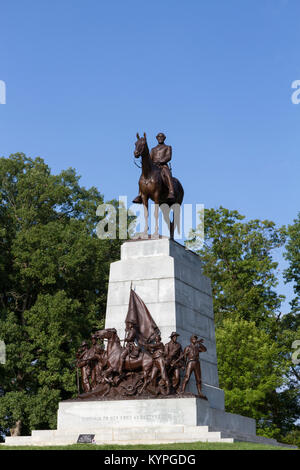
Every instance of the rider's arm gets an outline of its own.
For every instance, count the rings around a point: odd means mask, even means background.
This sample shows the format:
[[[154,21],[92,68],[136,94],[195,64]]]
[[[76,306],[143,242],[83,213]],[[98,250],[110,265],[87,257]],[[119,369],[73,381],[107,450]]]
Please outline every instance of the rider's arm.
[[[197,341],[199,349],[200,349],[200,352],[206,352],[207,350],[208,349],[204,346],[203,342],[203,338],[202,340]]]

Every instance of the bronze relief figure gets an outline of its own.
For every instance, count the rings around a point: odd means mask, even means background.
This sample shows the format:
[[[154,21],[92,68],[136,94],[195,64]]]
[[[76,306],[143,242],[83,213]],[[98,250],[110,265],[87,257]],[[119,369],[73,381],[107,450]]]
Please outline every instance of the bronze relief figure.
[[[148,238],[148,232],[149,228],[148,221],[148,211],[149,199],[155,202],[155,209],[154,213],[155,219],[155,230],[153,237],[158,237],[158,233],[159,227],[158,222],[159,208],[160,206],[165,220],[170,227],[170,239],[174,238],[174,233],[175,229],[180,227],[180,205],[182,204],[184,193],[183,188],[179,180],[171,175],[171,171],[168,165],[172,157],[172,150],[171,146],[164,144],[166,137],[162,132],[157,135],[158,145],[149,152],[146,135],[145,132],[142,138],[137,133],[137,140],[134,153],[135,158],[142,157],[142,173],[139,180],[139,194],[132,202],[144,205],[145,227],[142,237]],[[170,218],[170,212],[173,205],[173,218],[171,222]]]
[[[183,355],[181,344],[177,340],[179,334],[173,331],[170,336],[171,340],[165,345],[165,353],[170,377],[171,375],[172,385],[175,391],[179,391],[178,390],[180,383],[180,370],[184,368]]]
[[[184,358],[186,362],[186,367],[185,374],[182,385],[181,389],[181,393],[184,393],[186,386],[189,381],[192,374],[194,372],[199,397],[206,399],[206,398],[202,391],[202,385],[201,370],[199,358],[199,354],[208,350],[203,343],[203,339],[198,340],[198,336],[194,335],[190,337],[191,344],[186,347],[184,351]]]

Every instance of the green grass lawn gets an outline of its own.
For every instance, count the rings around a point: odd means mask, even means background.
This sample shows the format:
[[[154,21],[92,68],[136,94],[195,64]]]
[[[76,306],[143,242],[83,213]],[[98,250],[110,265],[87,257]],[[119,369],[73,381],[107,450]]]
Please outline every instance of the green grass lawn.
[[[9,446],[1,445],[0,450],[101,450],[175,450],[299,450],[297,449],[292,449],[285,447],[274,446],[241,442],[231,444],[229,443],[211,443],[197,442],[195,443],[169,444],[159,445],[134,445],[130,446],[112,445],[77,444],[66,446],[49,446],[45,447],[33,446]]]

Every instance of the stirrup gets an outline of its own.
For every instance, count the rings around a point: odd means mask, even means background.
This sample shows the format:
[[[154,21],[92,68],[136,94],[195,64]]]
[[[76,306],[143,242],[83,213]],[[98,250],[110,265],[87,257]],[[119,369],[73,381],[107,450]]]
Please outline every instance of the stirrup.
[[[139,195],[134,199],[133,199],[132,203],[133,201],[133,203],[142,204],[142,199],[140,195]]]

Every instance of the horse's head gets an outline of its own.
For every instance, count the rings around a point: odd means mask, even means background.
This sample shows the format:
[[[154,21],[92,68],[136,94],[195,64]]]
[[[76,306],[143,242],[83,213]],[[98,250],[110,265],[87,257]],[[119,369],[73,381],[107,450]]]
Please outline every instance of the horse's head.
[[[135,149],[134,154],[135,158],[137,158],[144,155],[146,153],[144,152],[149,152],[148,146],[147,143],[146,134],[145,132],[143,137],[140,137],[138,133],[137,134],[137,139],[138,139],[135,144]]]
[[[107,329],[99,330],[95,332],[94,336],[95,336],[99,339],[108,339],[108,340],[114,337],[117,337],[117,330],[114,328],[109,328]]]

